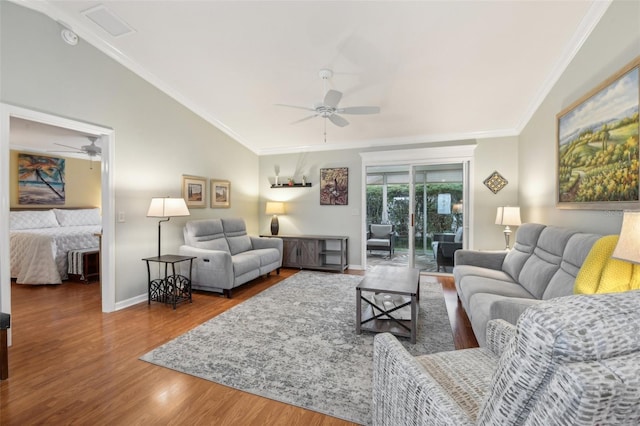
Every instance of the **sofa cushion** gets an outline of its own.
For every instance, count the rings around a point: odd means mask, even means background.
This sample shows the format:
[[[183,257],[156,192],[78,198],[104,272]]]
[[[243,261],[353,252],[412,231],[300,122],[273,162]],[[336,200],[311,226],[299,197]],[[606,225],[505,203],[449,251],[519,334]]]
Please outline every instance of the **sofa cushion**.
[[[572,236],[567,243],[563,255],[560,267],[551,279],[541,298],[545,300],[557,297],[572,295],[576,277],[581,268],[593,245],[600,237],[598,234],[577,233]]]
[[[227,239],[232,256],[252,249],[252,245],[251,240],[246,231],[246,226],[244,220],[239,218],[232,218],[230,219],[222,219],[222,223],[225,235]]]
[[[475,276],[495,279],[497,280],[509,282],[514,282],[513,278],[508,274],[500,270],[485,268],[480,266],[468,265],[457,265],[454,271],[454,276],[456,279],[456,284],[463,282],[466,277],[471,276]]]
[[[488,293],[515,297],[530,298],[534,297],[523,287],[517,283],[496,280],[491,278],[472,276],[465,278],[458,291],[459,297],[467,314],[471,319],[475,315],[470,305],[470,301],[473,295],[480,293]]]
[[[223,232],[222,223],[220,219],[206,219],[204,220],[196,220],[187,222],[184,229],[185,244],[194,247],[210,250],[220,250],[230,252],[228,244]]]
[[[514,281],[518,280],[521,271],[525,263],[532,254],[536,246],[539,237],[543,229],[545,229],[545,225],[532,223],[525,223],[520,226],[516,234],[516,240],[513,247],[506,256],[502,266],[502,270],[510,275]]]
[[[275,262],[279,262],[281,257],[278,249],[272,248],[265,249],[260,249],[252,250],[251,252],[259,257],[260,262],[260,266],[263,266],[271,264]]]
[[[547,226],[541,233],[533,253],[525,263],[518,278],[519,283],[538,299],[541,299],[551,279],[559,268],[566,245],[571,237],[576,231],[561,227]]]
[[[252,250],[232,255],[233,268],[234,270],[234,276],[238,277],[244,274],[254,271],[258,271],[260,267],[260,256],[255,254]]]

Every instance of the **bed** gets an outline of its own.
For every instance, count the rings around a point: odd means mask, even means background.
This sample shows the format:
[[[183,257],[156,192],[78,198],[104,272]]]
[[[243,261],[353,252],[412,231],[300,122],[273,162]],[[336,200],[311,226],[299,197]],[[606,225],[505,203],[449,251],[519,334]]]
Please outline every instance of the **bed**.
[[[68,279],[68,252],[73,250],[90,249],[99,250],[99,239],[98,235],[101,231],[101,218],[99,209],[58,209],[23,211],[10,211],[10,253],[11,277],[15,279],[18,284],[30,284],[34,285],[51,284],[61,284],[63,280]]]

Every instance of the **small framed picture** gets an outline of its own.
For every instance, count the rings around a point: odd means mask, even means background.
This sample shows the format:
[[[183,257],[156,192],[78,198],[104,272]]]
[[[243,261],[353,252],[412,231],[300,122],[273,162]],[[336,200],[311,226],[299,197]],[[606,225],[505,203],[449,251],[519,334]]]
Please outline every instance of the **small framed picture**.
[[[184,175],[182,177],[182,196],[186,203],[188,208],[206,208],[206,187],[207,179],[203,177]]]
[[[230,182],[226,180],[211,179],[211,208],[226,208],[230,207]]]

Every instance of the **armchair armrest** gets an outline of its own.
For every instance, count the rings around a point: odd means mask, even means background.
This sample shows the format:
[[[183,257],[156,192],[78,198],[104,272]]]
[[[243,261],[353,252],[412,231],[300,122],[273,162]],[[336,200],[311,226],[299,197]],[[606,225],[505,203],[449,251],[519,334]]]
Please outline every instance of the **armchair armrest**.
[[[515,334],[516,327],[504,320],[500,319],[494,319],[496,320],[491,320],[487,323],[486,336],[486,340],[487,348],[491,350],[496,356],[500,357]]]
[[[502,270],[502,265],[507,254],[507,251],[483,251],[462,249],[455,252],[455,265],[466,265],[477,266],[497,270]]]
[[[373,424],[390,426],[403,424],[422,425],[463,425],[472,424],[459,408],[458,404],[452,399],[442,387],[419,363],[402,345],[394,336],[388,333],[375,335],[374,344],[373,367],[373,399],[372,412]]]

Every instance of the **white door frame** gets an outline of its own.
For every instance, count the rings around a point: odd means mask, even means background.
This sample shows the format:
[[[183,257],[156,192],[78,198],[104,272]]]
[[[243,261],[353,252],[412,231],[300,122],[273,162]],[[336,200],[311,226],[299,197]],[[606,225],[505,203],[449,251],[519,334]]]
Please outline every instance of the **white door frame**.
[[[473,247],[473,236],[469,229],[469,224],[473,222],[473,210],[469,207],[473,205],[473,196],[472,183],[470,178],[473,174],[473,154],[476,147],[475,142],[467,144],[444,147],[436,147],[401,150],[366,152],[360,153],[361,159],[361,179],[362,185],[361,204],[361,260],[362,267],[366,270],[366,237],[367,233],[366,224],[366,175],[368,166],[380,166],[405,165],[409,167],[410,178],[412,179],[414,166],[462,163],[465,171],[464,175],[463,196],[464,202],[463,229],[464,247]],[[409,244],[415,231],[414,227],[410,226]],[[411,179],[410,181],[410,187],[414,187]]]
[[[0,227],[5,230],[9,230],[10,192],[10,118],[14,117],[101,136],[102,148],[101,163],[101,191],[102,233],[101,266],[101,296],[103,312],[113,312],[115,308],[115,234],[114,230],[115,218],[114,174],[115,144],[115,131],[112,129],[36,111],[0,102]],[[11,287],[9,241],[9,233],[5,232],[0,240],[0,311],[7,313],[11,313]]]

